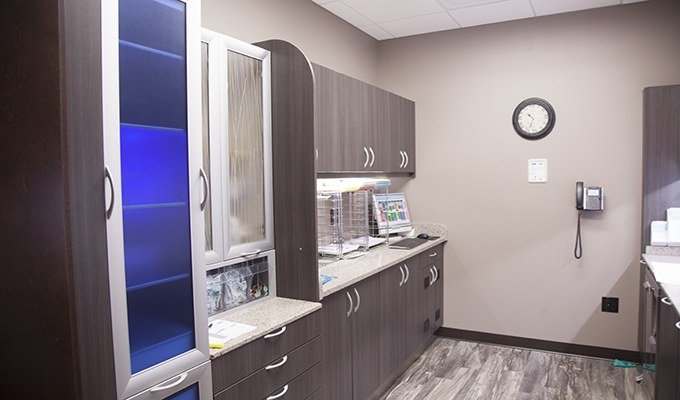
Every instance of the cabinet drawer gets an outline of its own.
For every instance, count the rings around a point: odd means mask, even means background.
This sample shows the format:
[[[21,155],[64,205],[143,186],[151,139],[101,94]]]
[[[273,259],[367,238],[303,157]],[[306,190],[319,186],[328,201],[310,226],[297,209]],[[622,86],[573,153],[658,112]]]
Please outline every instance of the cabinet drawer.
[[[443,243],[436,246],[421,253],[420,258],[420,264],[421,268],[431,267],[432,265],[443,257]]]
[[[320,390],[322,377],[321,372],[321,364],[319,363],[286,385],[276,390],[264,398],[264,400],[272,399],[276,398],[278,400],[294,400],[311,398],[315,399],[314,395],[318,395],[321,391]],[[281,393],[285,390],[285,394]]]
[[[262,399],[291,381],[321,361],[321,339],[318,337],[298,348],[281,358],[262,368],[253,374],[233,385],[227,389],[219,393],[215,398],[220,400],[235,399]],[[291,398],[299,399],[305,397],[292,397],[288,395]]]
[[[288,353],[321,334],[321,313],[317,311],[286,326],[282,334],[267,339],[263,337],[256,340],[217,358],[212,361],[212,377],[214,393],[218,393],[251,374],[278,360]]]

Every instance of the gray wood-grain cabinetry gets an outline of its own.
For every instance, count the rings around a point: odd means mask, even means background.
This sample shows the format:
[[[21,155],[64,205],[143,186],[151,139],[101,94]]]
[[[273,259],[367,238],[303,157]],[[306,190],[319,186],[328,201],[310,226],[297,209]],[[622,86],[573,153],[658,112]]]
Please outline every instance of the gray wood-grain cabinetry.
[[[415,173],[415,106],[412,101],[319,65],[313,64],[315,76],[315,137],[317,156],[317,172],[326,173],[349,172],[360,172]]]
[[[380,277],[376,275],[362,281],[323,300],[326,325],[324,339],[325,345],[324,360],[324,388],[327,399],[367,399],[380,384],[380,343],[381,339],[380,322]]]
[[[676,325],[680,320],[674,306],[669,303],[668,298],[662,293],[662,300],[660,305],[658,321],[655,388],[655,400],[674,400],[679,398],[680,394],[680,329]]]
[[[678,152],[680,148],[680,85],[671,85],[645,88],[643,94],[643,143],[642,216],[640,252],[644,255],[646,246],[650,244],[650,230],[651,222],[655,220],[666,220],[666,208],[676,206],[680,200],[680,156]],[[642,354],[645,350],[644,317],[644,299],[645,293],[642,287],[645,277],[645,265],[640,266],[640,295],[638,348]]]
[[[417,277],[419,272],[419,255],[380,273],[380,289],[381,309],[380,314],[381,328],[380,359],[381,381],[385,381],[421,344],[421,334],[422,330],[421,315],[422,302],[421,298],[420,281]]]
[[[322,363],[323,382],[322,391],[326,400],[352,400],[353,396],[352,385],[352,325],[350,317],[353,306],[349,297],[349,291],[344,290],[322,299],[323,306],[322,311],[324,325]]]
[[[437,257],[433,263],[428,252],[424,252],[329,296],[324,298],[322,311],[325,330],[323,336],[323,398],[331,400],[363,400],[377,397],[398,375],[431,338],[436,329],[441,325],[440,319],[435,321],[436,310],[442,311],[441,271],[438,281],[432,268],[443,270],[443,257]],[[425,257],[429,261],[428,268],[421,268],[421,262]]]

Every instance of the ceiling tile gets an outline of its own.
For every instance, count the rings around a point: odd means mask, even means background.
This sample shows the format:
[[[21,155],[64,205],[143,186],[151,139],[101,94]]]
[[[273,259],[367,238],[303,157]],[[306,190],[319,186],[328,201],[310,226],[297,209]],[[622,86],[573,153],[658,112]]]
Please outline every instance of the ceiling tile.
[[[321,6],[334,14],[353,25],[359,27],[365,26],[374,24],[372,22],[359,13],[340,1],[329,2]]]
[[[503,0],[437,0],[443,8],[448,10],[462,8],[487,4],[497,2]]]
[[[569,12],[586,9],[617,5],[621,3],[621,0],[531,0],[535,11],[538,16],[560,13]]]
[[[448,11],[454,19],[463,27],[467,27],[519,19],[528,18],[534,16],[532,8],[527,0],[507,0],[494,3],[452,10]]]
[[[444,12],[432,14],[382,23],[380,26],[395,37],[400,37],[452,29],[459,28],[459,25],[452,19],[448,13]]]
[[[394,37],[383,29],[376,25],[369,25],[359,28],[359,29],[368,34],[374,38],[378,40],[384,40],[393,38]]]
[[[437,0],[343,0],[343,2],[369,19],[377,23],[385,22],[417,16],[431,14],[443,11]]]

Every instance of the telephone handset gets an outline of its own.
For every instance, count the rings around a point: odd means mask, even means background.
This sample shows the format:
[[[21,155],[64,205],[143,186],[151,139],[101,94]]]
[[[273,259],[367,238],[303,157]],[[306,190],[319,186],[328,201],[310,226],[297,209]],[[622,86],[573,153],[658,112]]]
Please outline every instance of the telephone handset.
[[[592,186],[584,187],[584,182],[576,182],[576,210],[593,211],[600,211],[604,209],[604,202],[603,189],[602,187]]]
[[[576,240],[574,251],[575,258],[580,259],[582,256],[582,250],[580,226],[581,215],[581,211],[600,211],[604,210],[604,202],[603,189],[602,187],[592,186],[584,187],[584,183],[580,181],[576,183],[576,209],[579,210],[578,216]]]

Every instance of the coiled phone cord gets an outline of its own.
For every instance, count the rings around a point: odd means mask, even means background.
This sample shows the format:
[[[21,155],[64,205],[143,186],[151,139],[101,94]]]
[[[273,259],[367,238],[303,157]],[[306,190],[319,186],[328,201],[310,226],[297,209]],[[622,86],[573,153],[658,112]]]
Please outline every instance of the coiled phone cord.
[[[577,230],[576,237],[576,241],[574,251],[574,255],[576,259],[581,259],[582,255],[582,251],[581,234],[580,224],[581,218],[581,211],[579,211],[578,214]]]

